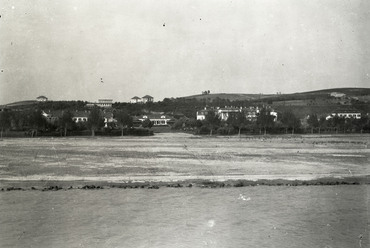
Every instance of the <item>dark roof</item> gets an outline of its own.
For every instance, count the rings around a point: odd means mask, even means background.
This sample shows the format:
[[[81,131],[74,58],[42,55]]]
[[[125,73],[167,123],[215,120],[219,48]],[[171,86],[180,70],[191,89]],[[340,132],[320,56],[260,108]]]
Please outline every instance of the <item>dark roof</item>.
[[[141,98],[153,98],[153,97],[149,95],[146,95]]]
[[[140,98],[136,96],[135,96],[132,98],[130,99],[142,99]]]
[[[44,96],[40,96],[35,99],[38,99],[43,98],[47,99],[48,98]]]
[[[90,113],[87,111],[74,111],[73,113],[72,111],[73,117],[88,117]]]
[[[162,114],[147,114],[149,115],[144,115],[141,117],[145,116],[149,117],[147,118],[151,120],[154,119],[170,119],[174,117],[168,115]],[[166,118],[161,118],[163,116]],[[144,118],[139,118],[142,119]]]
[[[103,115],[103,117],[108,118],[113,118],[113,113],[111,112],[105,112],[101,115]]]

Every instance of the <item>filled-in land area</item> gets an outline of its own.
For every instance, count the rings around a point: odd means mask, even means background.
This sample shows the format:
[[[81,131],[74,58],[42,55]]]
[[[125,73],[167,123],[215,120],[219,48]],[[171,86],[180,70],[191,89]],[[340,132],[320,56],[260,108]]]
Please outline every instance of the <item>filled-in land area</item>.
[[[77,187],[88,187],[151,186],[208,186],[213,187],[254,185],[259,184],[275,185],[334,184],[369,184],[370,135],[355,135],[251,136],[210,137],[178,133],[160,133],[149,137],[124,137],[32,138],[3,139],[0,143],[0,187],[4,189],[35,189]]]

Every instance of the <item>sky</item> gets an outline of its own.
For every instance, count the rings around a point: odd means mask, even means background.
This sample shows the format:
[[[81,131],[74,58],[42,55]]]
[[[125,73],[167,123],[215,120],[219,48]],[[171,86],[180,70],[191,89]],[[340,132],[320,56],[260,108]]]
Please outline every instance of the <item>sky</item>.
[[[167,97],[178,97],[199,94],[205,90],[215,93],[289,93],[341,87],[370,87],[370,31],[370,1],[361,0],[160,0],[13,0],[0,0],[0,105],[23,100],[32,100],[43,94],[51,100],[73,100],[96,101],[103,98],[125,103],[135,96],[152,95],[155,102]]]

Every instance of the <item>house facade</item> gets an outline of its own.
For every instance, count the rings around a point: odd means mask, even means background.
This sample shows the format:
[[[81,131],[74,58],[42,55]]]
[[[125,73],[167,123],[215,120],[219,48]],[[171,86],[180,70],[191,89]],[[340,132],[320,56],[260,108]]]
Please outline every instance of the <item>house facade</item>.
[[[217,114],[220,118],[221,120],[226,121],[229,117],[231,115],[236,113],[240,113],[241,112],[241,108],[227,107],[229,108],[220,108],[217,110]]]
[[[340,117],[341,118],[346,118],[361,119],[361,113],[356,111],[337,111],[332,113],[326,117],[326,120],[328,120],[336,116]]]
[[[87,122],[88,120],[88,119],[90,112],[88,111],[76,111],[71,113],[73,114],[72,120],[76,123],[80,123]]]
[[[86,107],[90,107],[91,108],[95,106],[97,106],[103,108],[112,108],[113,103],[113,99],[99,99],[98,102],[87,103],[86,106]]]
[[[147,114],[149,115],[144,115],[138,119],[142,122],[148,119],[152,122],[153,122],[153,126],[166,126],[170,124],[173,124],[171,123],[175,121],[173,119],[171,116],[163,114]]]
[[[203,109],[205,110],[200,110],[196,112],[196,119],[199,120],[205,120],[207,113],[208,115],[209,110]]]
[[[153,97],[149,95],[146,95],[142,97],[142,101],[143,103],[152,102],[154,101],[154,98]]]
[[[134,97],[130,99],[130,103],[141,103],[142,101],[143,100],[139,97],[135,96]]]
[[[136,96],[134,96],[134,97],[130,99],[130,103],[142,103],[153,102],[154,100],[154,98],[153,97],[149,95],[146,95],[141,98]]]

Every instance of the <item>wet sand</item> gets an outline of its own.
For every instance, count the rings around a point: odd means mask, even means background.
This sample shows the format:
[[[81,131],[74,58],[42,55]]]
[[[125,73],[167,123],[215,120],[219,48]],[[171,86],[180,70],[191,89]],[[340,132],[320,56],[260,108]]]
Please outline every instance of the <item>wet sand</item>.
[[[261,185],[321,185],[344,184],[368,184],[370,176],[368,165],[370,161],[370,135],[333,135],[278,136],[206,137],[184,134],[166,134],[145,137],[51,138],[3,139],[0,143],[0,187],[4,190],[12,187],[26,189],[34,188],[46,190],[51,187],[68,188],[81,188],[85,186],[120,187],[150,187],[154,185],[162,187],[182,186],[217,187]]]

